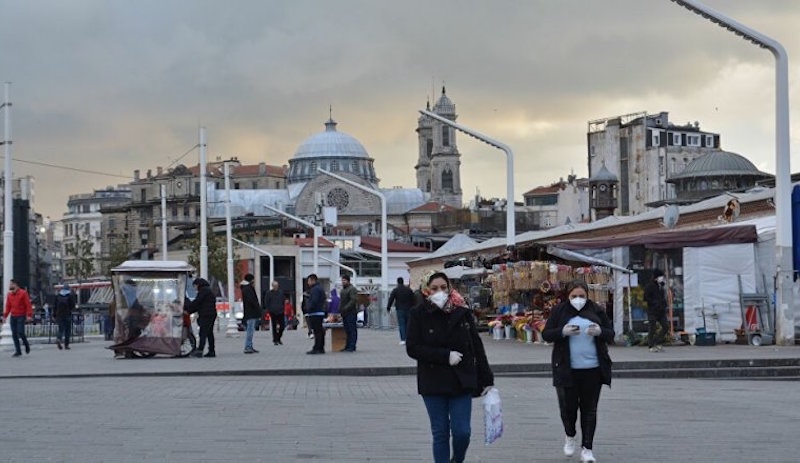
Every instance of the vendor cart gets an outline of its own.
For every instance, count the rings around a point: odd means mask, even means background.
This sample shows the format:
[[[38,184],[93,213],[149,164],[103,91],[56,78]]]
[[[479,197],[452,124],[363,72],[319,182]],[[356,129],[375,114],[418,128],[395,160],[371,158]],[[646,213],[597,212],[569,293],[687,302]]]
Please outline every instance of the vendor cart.
[[[115,354],[127,357],[150,357],[159,354],[181,357],[187,356],[195,349],[196,343],[192,330],[188,314],[184,313],[184,303],[189,277],[195,268],[183,261],[127,261],[111,270],[114,291],[115,316],[115,326],[113,336],[114,344],[107,348],[114,350]]]

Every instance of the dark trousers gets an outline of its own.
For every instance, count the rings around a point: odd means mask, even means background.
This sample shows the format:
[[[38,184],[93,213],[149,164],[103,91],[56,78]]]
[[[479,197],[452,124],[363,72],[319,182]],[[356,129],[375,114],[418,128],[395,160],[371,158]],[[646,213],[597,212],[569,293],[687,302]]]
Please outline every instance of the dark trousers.
[[[286,324],[283,314],[271,314],[270,315],[273,343],[277,343],[281,341],[282,335],[285,329]]]
[[[314,344],[312,350],[319,352],[324,352],[325,340],[325,330],[323,327],[323,315],[310,315],[307,317],[310,330],[314,333]]]
[[[667,321],[665,312],[660,314],[648,314],[648,346],[651,347],[662,344],[664,339],[670,333],[670,326]],[[660,324],[662,331],[660,338],[656,340],[656,323]]]
[[[26,316],[10,316],[10,326],[12,334],[12,337],[16,353],[21,354],[20,338],[28,352],[30,347],[25,332],[25,326]]]
[[[199,330],[199,339],[198,350],[202,353],[208,340],[208,353],[215,353],[215,342],[213,330],[213,326],[217,316],[215,316],[207,319],[203,318],[198,320]]]
[[[457,396],[429,395],[422,396],[427,410],[431,426],[433,454],[434,463],[463,462],[470,442],[472,401],[471,394]],[[450,442],[452,433],[452,461],[450,457]]]
[[[396,311],[398,324],[399,334],[401,341],[406,341],[406,333],[409,315],[410,310],[406,309],[397,309]]]
[[[556,387],[562,422],[567,436],[574,437],[576,433],[576,422],[579,409],[582,437],[582,446],[588,449],[592,448],[597,419],[597,406],[602,386],[600,368],[590,369],[572,369],[573,387]]]
[[[72,317],[62,317],[57,320],[58,325],[57,340],[59,341],[63,341],[65,346],[69,346],[71,335],[72,321]]]
[[[357,313],[350,313],[342,316],[343,326],[346,335],[346,339],[345,350],[356,350],[357,337],[358,333],[357,328]]]

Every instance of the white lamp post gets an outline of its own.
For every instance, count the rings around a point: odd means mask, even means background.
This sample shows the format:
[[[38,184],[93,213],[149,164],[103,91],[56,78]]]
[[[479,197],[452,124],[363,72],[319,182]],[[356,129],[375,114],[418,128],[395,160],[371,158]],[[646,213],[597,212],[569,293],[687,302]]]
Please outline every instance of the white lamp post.
[[[321,259],[327,262],[337,266],[352,273],[352,279],[355,285],[357,277],[357,273],[354,268],[348,266],[327,258],[325,257],[321,257]]]
[[[11,110],[12,104],[9,99],[10,83],[6,82],[4,86],[4,102],[0,107],[4,109],[4,138],[2,143],[4,147],[4,183],[4,209],[3,254],[3,306],[7,298],[10,281],[13,277],[13,255],[14,251],[13,240],[13,220],[12,185],[13,181],[12,170],[12,145],[11,122]],[[10,320],[6,320],[2,327],[0,345],[11,345],[11,339]]]
[[[207,280],[208,278],[208,255],[207,232],[207,171],[206,150],[207,148],[205,127],[199,127],[200,177],[200,247],[199,251],[200,269],[200,277]]]
[[[321,168],[317,168],[319,172],[343,182],[361,190],[375,195],[379,197],[381,204],[381,300],[381,304],[386,303],[388,296],[388,284],[389,279],[388,272],[388,237],[387,214],[387,207],[385,195],[378,190],[364,186],[354,181],[333,173]]]
[[[232,238],[233,241],[254,251],[269,256],[269,284],[271,284],[274,279],[274,258],[273,254],[265,250],[259,248],[249,243],[240,240],[235,238]]]
[[[776,217],[776,342],[781,345],[794,345],[794,301],[792,289],[793,275],[792,244],[791,203],[789,104],[788,81],[788,56],[783,46],[777,41],[746,26],[695,0],[670,0],[680,5],[760,47],[768,49],[775,56],[776,100],[776,165],[775,209]]]
[[[510,147],[500,142],[430,111],[424,110],[418,111],[424,115],[447,125],[457,130],[505,152],[507,159],[507,191],[506,220],[507,247],[510,249],[515,246],[516,233],[515,232],[515,220],[513,162],[514,160],[513,152]]]
[[[164,184],[160,184],[161,206],[161,221],[162,257],[162,261],[168,260],[168,252],[167,248],[168,244],[167,216],[166,211],[166,187]]]
[[[234,314],[234,297],[235,293],[234,280],[234,263],[233,258],[232,235],[231,213],[230,208],[231,204],[230,189],[230,168],[229,161],[224,161],[224,175],[226,196],[225,205],[226,227],[226,254],[227,256],[226,265],[228,296],[228,321],[226,331],[226,336],[233,336],[238,335],[237,323]]]
[[[265,208],[273,212],[291,219],[297,222],[313,228],[314,232],[313,247],[313,273],[318,275],[318,240],[321,233],[321,227],[302,219],[301,218],[264,204]],[[301,276],[304,278],[307,276]]]

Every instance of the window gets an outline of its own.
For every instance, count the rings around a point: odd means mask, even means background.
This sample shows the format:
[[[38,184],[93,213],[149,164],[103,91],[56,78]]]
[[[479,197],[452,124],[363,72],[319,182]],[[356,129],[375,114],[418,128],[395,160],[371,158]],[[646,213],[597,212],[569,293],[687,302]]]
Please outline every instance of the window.
[[[431,139],[427,139],[426,144],[426,153],[428,158],[430,158],[432,156],[433,144],[433,140]]]
[[[700,135],[696,135],[690,134],[688,135],[687,136],[687,146],[694,146],[698,147],[701,146],[700,139]]]
[[[240,188],[240,184],[241,183],[238,182],[234,183],[234,188],[235,190],[239,190]]]
[[[199,196],[200,194],[200,182],[195,182],[194,185],[194,194]]]
[[[177,206],[173,206],[171,209],[171,213],[173,218],[174,219],[178,217],[178,208]]]
[[[679,133],[672,133],[672,141],[671,145],[676,146],[681,146],[681,134]]]
[[[442,174],[441,178],[442,184],[442,190],[452,192],[453,190],[453,175],[452,171],[451,171],[448,166]]]
[[[281,183],[278,179],[278,181],[275,181],[275,189],[280,189],[281,187]]]
[[[312,161],[310,164],[310,170],[309,174],[311,175],[315,175],[317,171],[317,163],[316,161]]]
[[[447,147],[451,146],[450,145],[450,131],[448,126],[442,126],[442,146]]]
[[[257,181],[253,181],[251,184],[251,189],[258,189],[258,183]]]
[[[141,193],[141,202],[146,202],[147,200],[147,189],[143,188],[140,193]]]
[[[339,165],[338,161],[334,160],[332,162],[331,160],[330,169],[333,171],[335,171],[339,170]]]
[[[652,141],[651,139],[652,146],[656,147],[660,146],[660,132],[656,131],[655,130],[652,134]]]
[[[595,145],[590,145],[590,156],[592,157],[596,156],[595,147]]]
[[[705,135],[705,146],[708,147],[714,147],[714,136],[712,135]]]
[[[353,161],[351,164],[351,170],[353,173],[357,173],[358,171],[358,166],[357,161]]]

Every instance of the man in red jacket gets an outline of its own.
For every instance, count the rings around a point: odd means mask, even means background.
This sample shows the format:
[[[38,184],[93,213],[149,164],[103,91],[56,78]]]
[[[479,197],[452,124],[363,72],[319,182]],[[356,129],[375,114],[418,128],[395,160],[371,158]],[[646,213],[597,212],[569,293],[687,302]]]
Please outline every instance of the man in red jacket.
[[[16,357],[21,356],[20,337],[24,345],[26,353],[30,354],[30,346],[25,333],[25,321],[32,321],[32,305],[27,291],[19,287],[17,280],[11,279],[9,285],[9,292],[7,296],[3,318],[3,323],[10,314],[10,325],[15,349],[15,353],[11,356]]]

